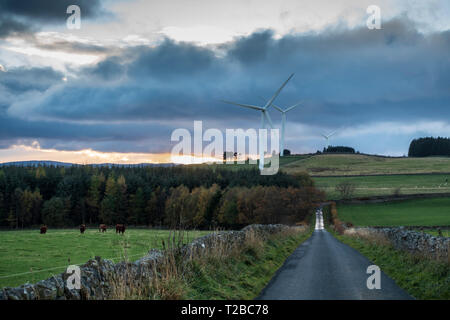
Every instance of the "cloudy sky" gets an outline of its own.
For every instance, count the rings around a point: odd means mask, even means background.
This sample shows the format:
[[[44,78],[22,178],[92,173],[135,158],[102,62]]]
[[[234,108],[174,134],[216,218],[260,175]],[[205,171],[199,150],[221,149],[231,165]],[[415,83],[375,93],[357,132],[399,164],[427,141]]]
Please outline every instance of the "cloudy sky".
[[[221,103],[221,98],[251,104],[261,104],[261,97],[269,98],[291,73],[295,75],[276,100],[277,105],[286,107],[303,100],[302,106],[288,113],[286,147],[296,153],[313,152],[324,147],[325,141],[319,134],[338,130],[329,143],[336,145],[349,145],[362,152],[392,155],[406,155],[411,139],[423,136],[450,136],[450,1],[355,0],[337,1],[287,0],[283,1],[253,0],[242,1],[186,0],[149,1],[139,0],[0,0],[0,162],[23,160],[56,160],[83,163],[106,162],[167,162],[173,144],[170,140],[172,131],[177,128],[193,129],[193,120],[203,120],[203,128],[258,128],[260,118],[257,112]],[[81,7],[81,29],[67,29],[67,7],[73,3]],[[366,22],[369,16],[365,9],[373,3],[381,8],[381,29],[367,29]],[[274,108],[270,112],[277,128],[280,122],[280,114]]]

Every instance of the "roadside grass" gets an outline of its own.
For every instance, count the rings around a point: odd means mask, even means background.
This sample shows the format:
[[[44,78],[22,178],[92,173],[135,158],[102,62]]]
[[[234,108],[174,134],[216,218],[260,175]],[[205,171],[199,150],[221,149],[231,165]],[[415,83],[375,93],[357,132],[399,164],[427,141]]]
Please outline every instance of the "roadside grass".
[[[71,264],[83,264],[91,258],[97,256],[117,262],[125,260],[134,261],[145,255],[152,248],[158,249],[162,248],[162,240],[166,241],[170,231],[162,230],[140,229],[127,229],[124,235],[118,235],[111,229],[105,233],[101,233],[93,229],[88,229],[83,235],[76,229],[49,229],[47,234],[40,235],[38,230],[14,231],[0,231],[0,287],[11,286],[17,286],[29,282],[34,283],[62,272]],[[184,241],[189,242],[198,237],[210,233],[207,231],[189,231]],[[12,276],[22,273],[27,273],[22,275]]]
[[[307,172],[311,175],[322,176],[350,175],[399,174],[424,173],[450,173],[450,157],[399,158],[388,158],[356,154],[323,154],[302,158],[298,160],[288,163],[281,168],[287,173]]]
[[[434,174],[432,175],[392,175],[370,176],[348,177],[313,177],[316,187],[326,192],[327,198],[337,200],[342,198],[342,195],[335,189],[337,185],[343,182],[351,182],[355,187],[352,197],[364,197],[386,195],[394,195],[397,191],[401,195],[437,193],[450,193],[450,174]],[[446,186],[446,178],[448,181]]]
[[[257,297],[283,263],[296,247],[311,235],[312,229],[308,228],[301,231],[291,231],[271,236],[265,240],[254,234],[247,238],[241,246],[236,246],[231,249],[220,246],[207,250],[204,254],[193,257],[185,263],[175,262],[176,258],[158,271],[159,276],[151,285],[150,299],[190,299],[201,300],[205,299],[214,300],[227,299],[231,300],[240,299],[253,299]]]
[[[417,230],[415,231],[422,232],[438,237],[439,235],[439,234],[437,230]],[[445,237],[450,237],[450,230],[441,230],[442,236]]]
[[[350,222],[356,226],[446,226],[450,225],[450,198],[433,198],[431,199],[419,199],[378,203],[356,204],[340,204],[337,206],[339,219],[345,222]]]
[[[381,243],[378,241],[345,235],[341,235],[329,230],[337,239],[357,250],[371,261],[390,277],[402,288],[417,299],[437,299],[450,300],[450,265],[446,262],[439,262],[426,257],[394,249],[391,245]]]

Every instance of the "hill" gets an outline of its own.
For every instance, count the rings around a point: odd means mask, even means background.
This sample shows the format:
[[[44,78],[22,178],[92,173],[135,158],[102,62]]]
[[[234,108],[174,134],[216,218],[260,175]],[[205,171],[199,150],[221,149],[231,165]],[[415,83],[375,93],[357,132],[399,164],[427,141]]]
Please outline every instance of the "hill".
[[[313,176],[345,176],[368,175],[416,174],[443,173],[450,173],[450,157],[428,157],[424,158],[388,157],[375,156],[356,154],[321,154],[308,157],[302,157],[295,161],[291,161],[282,165],[282,171],[290,174],[294,174],[300,172],[307,172]]]

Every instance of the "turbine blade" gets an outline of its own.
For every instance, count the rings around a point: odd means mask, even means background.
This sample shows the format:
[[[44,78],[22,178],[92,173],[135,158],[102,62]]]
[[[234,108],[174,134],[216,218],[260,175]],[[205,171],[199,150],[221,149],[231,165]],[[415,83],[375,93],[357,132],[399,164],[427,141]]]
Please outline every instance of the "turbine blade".
[[[273,123],[269,114],[266,110],[265,112],[263,112],[269,124],[272,129],[274,128]]]
[[[286,112],[284,111],[279,107],[273,104],[271,105],[277,110],[282,113]]]
[[[284,112],[287,112],[293,109],[302,104],[302,102],[298,102],[298,103],[286,109]]]
[[[223,100],[219,100],[222,102],[229,104],[237,105],[238,106],[252,109],[261,111],[265,110],[262,107],[251,105],[237,103],[229,101]]]
[[[330,137],[336,133],[338,131],[336,130],[334,131],[327,136]]]
[[[294,73],[289,76],[289,77],[275,93],[272,97],[266,104],[264,107],[264,109],[271,105],[276,98],[287,83],[294,75]]]

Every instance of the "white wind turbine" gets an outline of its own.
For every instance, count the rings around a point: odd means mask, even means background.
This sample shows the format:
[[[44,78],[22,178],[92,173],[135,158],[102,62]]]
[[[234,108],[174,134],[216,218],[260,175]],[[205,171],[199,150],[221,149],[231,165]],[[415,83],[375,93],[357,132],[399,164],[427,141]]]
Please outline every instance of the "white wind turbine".
[[[271,128],[273,128],[273,124],[270,116],[267,110],[272,104],[273,102],[287,83],[294,75],[295,74],[291,74],[289,77],[281,86],[275,93],[269,101],[263,106],[257,106],[245,104],[242,104],[224,100],[221,100],[222,102],[239,106],[256,110],[261,111],[261,121],[260,128],[263,129],[265,128],[265,121],[266,119],[268,123]],[[260,170],[264,170],[264,152],[263,148],[260,148],[260,159],[259,166]]]
[[[281,151],[280,155],[283,156],[284,156],[284,141],[285,133],[286,117],[286,113],[291,110],[295,108],[301,104],[301,102],[298,103],[286,109],[287,110],[282,110],[281,108],[274,104],[271,105],[280,112],[281,112],[282,116],[281,130]]]
[[[337,131],[337,130],[334,131],[328,134],[321,134],[321,136],[325,138],[327,145],[328,147],[329,138],[334,135]]]

